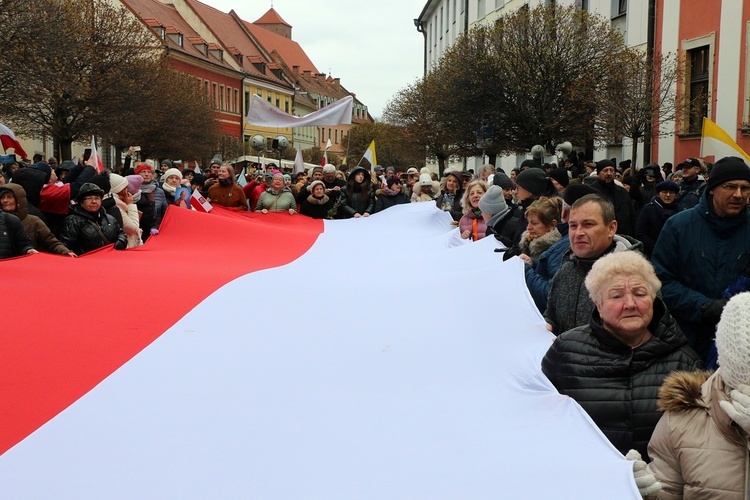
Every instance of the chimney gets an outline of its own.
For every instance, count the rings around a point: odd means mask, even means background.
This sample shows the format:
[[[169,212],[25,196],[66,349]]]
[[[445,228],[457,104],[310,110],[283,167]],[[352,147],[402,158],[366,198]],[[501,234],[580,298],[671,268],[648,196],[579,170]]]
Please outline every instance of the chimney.
[[[340,87],[340,78],[334,78],[333,80],[333,84],[336,89],[339,89]]]
[[[294,76],[299,74],[299,66],[297,65],[292,66]]]
[[[304,77],[308,79],[312,78],[311,77],[311,70],[304,70],[303,73]]]

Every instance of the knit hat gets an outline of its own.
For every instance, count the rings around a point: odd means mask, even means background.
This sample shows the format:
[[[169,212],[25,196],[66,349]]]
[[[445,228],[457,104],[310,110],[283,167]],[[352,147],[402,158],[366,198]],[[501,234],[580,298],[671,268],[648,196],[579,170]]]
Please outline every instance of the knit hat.
[[[87,196],[96,195],[103,197],[105,192],[95,184],[86,182],[82,185],[77,196],[75,197],[76,201],[80,203],[82,199]]]
[[[146,163],[142,163],[136,167],[135,172],[136,174],[140,174],[141,171],[145,170],[149,170],[153,172],[153,168],[148,164]]]
[[[503,172],[495,172],[493,179],[493,185],[499,186],[503,189],[514,189],[515,187],[512,180]]]
[[[173,164],[171,160],[167,159],[163,159],[165,160],[162,160],[161,165],[165,165],[169,167],[167,168],[173,168]]]
[[[670,191],[678,193],[680,188],[678,184],[672,181],[663,181],[656,184],[655,188],[655,192],[658,193],[662,191]]]
[[[479,209],[483,212],[494,215],[500,214],[502,216],[510,210],[508,207],[504,197],[502,189],[500,186],[492,185],[489,188],[480,199],[478,205]]]
[[[715,188],[719,185],[729,181],[740,180],[744,180],[750,182],[750,168],[742,158],[730,156],[721,159],[715,163],[707,182],[706,189],[709,191]]]
[[[604,159],[597,162],[596,163],[596,169],[597,173],[601,173],[601,171],[605,168],[610,167],[615,168],[615,164],[612,160],[608,159]]]
[[[432,178],[430,174],[424,173],[425,174],[420,174],[418,183],[420,187],[431,187],[432,185]]]
[[[222,165],[223,161],[222,156],[221,154],[216,154],[212,159],[209,165],[210,166],[215,164],[220,165]]]
[[[142,185],[143,181],[142,177],[139,175],[130,175],[125,177],[128,184],[128,192],[132,195],[136,194],[140,189]]]
[[[49,183],[51,176],[51,172],[52,170],[49,164],[43,161],[41,161],[31,165],[30,168],[40,171],[45,174],[45,184]]]
[[[322,174],[323,169],[324,168],[320,166],[316,166],[312,168],[309,175],[311,176],[316,172],[321,172]]]
[[[174,168],[169,169],[163,173],[161,178],[165,181],[171,176],[177,176],[180,180],[181,182],[182,178],[182,174],[178,169]]]
[[[406,172],[407,175],[416,174],[420,173],[419,172],[415,167],[409,167]]]
[[[600,192],[589,185],[583,184],[571,184],[564,190],[563,197],[565,204],[571,206],[579,199],[586,195],[591,194],[597,194]]]
[[[110,193],[115,194],[119,193],[124,189],[128,188],[128,181],[123,177],[119,175],[114,173],[110,173]]]
[[[544,171],[539,168],[530,168],[519,173],[516,179],[516,184],[536,196],[545,196],[555,194],[556,190]]]
[[[740,384],[750,385],[750,292],[743,292],[731,298],[723,309],[716,331],[716,345],[721,375],[725,383],[732,388],[738,388]]]
[[[322,171],[324,174],[329,173],[335,173],[336,169],[335,165],[329,164],[324,165]]]
[[[568,171],[563,167],[553,169],[548,176],[556,181],[564,187],[568,187],[569,182]]]

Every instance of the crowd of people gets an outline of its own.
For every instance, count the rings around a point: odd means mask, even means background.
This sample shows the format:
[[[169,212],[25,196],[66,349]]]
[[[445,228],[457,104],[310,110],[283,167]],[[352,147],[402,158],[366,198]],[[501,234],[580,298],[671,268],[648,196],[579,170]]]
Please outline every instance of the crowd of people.
[[[541,369],[559,391],[577,400],[616,448],[636,461],[637,482],[643,494],[661,498],[699,497],[747,499],[749,475],[745,466],[750,448],[750,292],[750,169],[743,159],[726,156],[712,165],[691,157],[675,166],[650,164],[641,170],[609,159],[583,163],[574,158],[547,165],[528,159],[509,173],[488,164],[474,172],[448,169],[441,177],[427,169],[353,168],[346,172],[332,165],[312,168],[309,172],[284,173],[272,163],[237,172],[217,155],[203,172],[168,161],[125,164],[120,172],[99,172],[85,153],[79,163],[36,160],[26,167],[7,156],[0,157],[0,259],[42,251],[75,257],[110,244],[119,250],[136,247],[159,234],[159,226],[169,204],[191,209],[186,197],[195,190],[213,204],[241,211],[284,212],[320,219],[364,218],[399,204],[428,202],[450,215],[459,237],[474,241],[493,236],[504,246],[503,259],[522,259],[528,292],[556,338],[543,360]],[[706,459],[716,456],[732,480],[719,480]],[[704,444],[705,454],[693,452]]]

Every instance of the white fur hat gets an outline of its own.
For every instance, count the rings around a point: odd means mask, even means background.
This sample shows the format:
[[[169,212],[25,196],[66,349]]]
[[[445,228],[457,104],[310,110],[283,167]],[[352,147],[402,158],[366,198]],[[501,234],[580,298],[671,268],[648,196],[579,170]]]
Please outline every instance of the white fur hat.
[[[724,308],[716,332],[716,344],[721,375],[725,383],[732,388],[738,388],[740,384],[750,385],[750,292],[743,292],[731,298]]]

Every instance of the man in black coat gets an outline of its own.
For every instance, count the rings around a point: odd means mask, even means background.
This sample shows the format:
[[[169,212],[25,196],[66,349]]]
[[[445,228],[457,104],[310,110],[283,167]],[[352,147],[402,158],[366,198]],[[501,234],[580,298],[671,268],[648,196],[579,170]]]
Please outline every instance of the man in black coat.
[[[615,219],[617,222],[617,233],[624,235],[633,236],[635,227],[635,209],[631,197],[626,189],[617,185],[614,181],[615,175],[615,167],[613,161],[604,159],[596,163],[597,175],[597,180],[590,185],[598,190],[613,204],[615,211]]]

